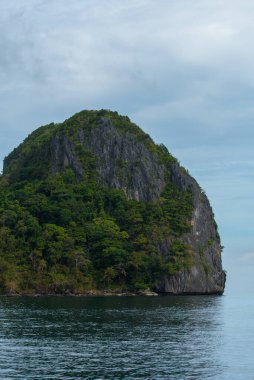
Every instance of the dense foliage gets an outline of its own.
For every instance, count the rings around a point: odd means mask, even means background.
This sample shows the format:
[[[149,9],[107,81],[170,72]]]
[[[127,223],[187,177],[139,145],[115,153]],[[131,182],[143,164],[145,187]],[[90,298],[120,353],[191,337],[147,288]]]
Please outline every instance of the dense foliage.
[[[84,170],[84,178],[77,181],[71,168],[52,176],[44,149],[57,129],[59,133],[67,134],[75,139],[75,127],[87,123],[87,131],[97,124],[98,112],[84,111],[60,125],[54,124],[40,128],[32,134],[6,159],[4,173],[0,179],[0,288],[2,292],[45,293],[51,292],[60,293],[82,293],[90,289],[122,289],[135,290],[152,287],[157,278],[166,273],[174,273],[191,262],[191,249],[183,244],[180,237],[189,230],[192,210],[192,194],[188,191],[180,191],[168,178],[166,187],[160,198],[152,202],[146,202],[127,200],[123,191],[98,185],[95,173],[95,162],[89,153],[80,152]],[[117,128],[125,133],[127,130],[132,133],[150,149],[154,151],[162,162],[170,169],[173,159],[164,147],[155,145],[150,138],[126,117],[121,117],[116,113],[101,110],[99,114],[107,114]],[[166,241],[170,248],[167,256],[160,255],[160,248]]]

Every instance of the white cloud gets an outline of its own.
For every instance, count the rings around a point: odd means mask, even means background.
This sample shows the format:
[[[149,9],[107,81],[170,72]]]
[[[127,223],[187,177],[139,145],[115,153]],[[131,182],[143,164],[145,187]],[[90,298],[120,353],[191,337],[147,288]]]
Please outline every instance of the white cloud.
[[[247,252],[242,254],[240,255],[242,256],[240,256],[235,260],[241,263],[254,265],[254,252]]]

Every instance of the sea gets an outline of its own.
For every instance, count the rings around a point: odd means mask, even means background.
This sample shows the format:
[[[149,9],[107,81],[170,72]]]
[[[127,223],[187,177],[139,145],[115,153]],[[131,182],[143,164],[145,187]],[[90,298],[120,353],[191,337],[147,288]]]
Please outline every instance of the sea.
[[[222,296],[179,296],[133,297],[129,296],[99,297],[0,297],[0,379],[66,380],[89,379],[163,379],[174,380],[179,379],[254,380],[254,297],[242,295],[224,295]]]

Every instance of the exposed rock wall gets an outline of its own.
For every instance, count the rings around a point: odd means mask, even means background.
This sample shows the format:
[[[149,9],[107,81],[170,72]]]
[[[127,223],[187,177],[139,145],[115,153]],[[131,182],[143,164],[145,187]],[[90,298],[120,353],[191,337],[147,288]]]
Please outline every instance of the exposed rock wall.
[[[193,201],[194,209],[191,222],[191,231],[183,237],[183,241],[191,246],[193,254],[192,265],[189,270],[185,268],[174,275],[164,277],[157,285],[157,291],[162,292],[176,294],[197,294],[201,293],[210,294],[222,294],[224,290],[226,275],[222,268],[220,239],[217,231],[217,227],[214,218],[213,212],[207,197],[193,178],[183,172],[177,164],[172,167],[171,180],[183,190],[191,189],[193,196]]]
[[[96,165],[97,177],[100,182],[107,186],[123,190],[128,199],[134,199],[140,201],[150,201],[159,197],[165,186],[165,170],[164,166],[159,164],[156,155],[145,148],[143,144],[138,142],[135,136],[129,133],[122,134],[114,128],[109,119],[101,118],[97,128],[92,129],[88,135],[80,128],[78,132],[78,140],[85,148],[93,154],[96,159]],[[77,157],[74,143],[65,136],[61,137],[55,135],[50,143],[51,149],[52,171],[53,175],[69,166],[74,170],[76,176],[81,177],[83,173],[82,166]]]
[[[73,169],[77,176],[81,177],[83,174],[83,169],[81,164],[76,156],[75,150],[75,146],[73,142],[65,136],[61,137],[57,134],[53,136],[50,144],[51,162],[51,171],[53,175],[57,174],[58,172],[62,172],[64,169],[70,166]]]
[[[128,199],[132,199],[146,201],[150,201],[159,197],[165,185],[164,174],[164,168],[158,162],[157,158],[154,153],[148,151],[143,144],[139,143],[135,137],[127,132],[124,136],[114,128],[108,119],[101,118],[98,127],[92,130],[91,134],[84,143],[87,148],[97,157],[97,171],[99,180],[108,186],[119,189],[123,189]]]

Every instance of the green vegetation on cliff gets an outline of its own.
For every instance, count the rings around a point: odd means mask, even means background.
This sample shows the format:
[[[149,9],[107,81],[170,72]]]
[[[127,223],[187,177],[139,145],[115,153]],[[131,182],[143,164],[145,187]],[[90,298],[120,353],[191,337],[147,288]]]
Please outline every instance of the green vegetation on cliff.
[[[177,163],[164,146],[154,144],[150,137],[128,119],[113,112],[103,111],[82,111],[61,124],[51,124],[37,129],[17,148],[5,160],[3,174],[0,179],[0,292],[5,293],[83,293],[90,289],[118,289],[137,290],[153,286],[157,279],[164,274],[172,274],[191,265],[192,255],[191,248],[182,242],[181,238],[190,228],[190,222],[193,208],[191,190],[180,190],[170,179],[171,166]],[[85,143],[102,118],[110,121],[111,126],[119,135],[133,138],[137,147],[141,146],[158,161],[158,167],[162,167],[165,174],[163,190],[159,196],[148,200],[138,199],[126,195],[128,185],[131,191],[135,191],[131,176],[126,168],[127,162],[120,155],[114,162],[114,169],[120,182],[128,184],[125,186],[109,186],[100,179],[98,173],[98,158]],[[54,154],[61,158],[61,146],[52,144],[57,135],[57,140],[72,147],[68,159],[63,155],[64,166],[54,161]],[[131,161],[131,170],[138,165],[147,165],[140,156],[141,162]],[[107,140],[112,139],[111,132],[107,132]],[[156,187],[156,180],[152,185]]]

